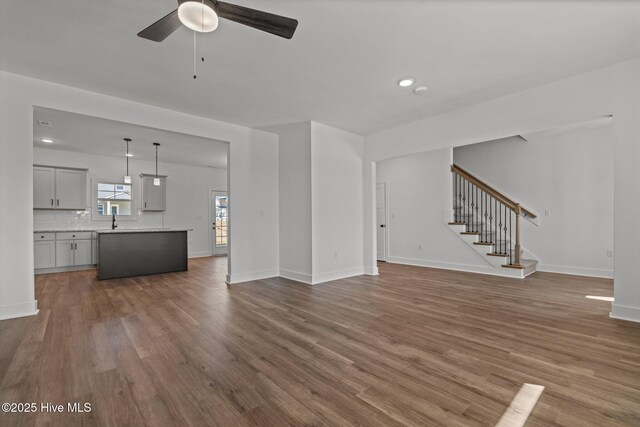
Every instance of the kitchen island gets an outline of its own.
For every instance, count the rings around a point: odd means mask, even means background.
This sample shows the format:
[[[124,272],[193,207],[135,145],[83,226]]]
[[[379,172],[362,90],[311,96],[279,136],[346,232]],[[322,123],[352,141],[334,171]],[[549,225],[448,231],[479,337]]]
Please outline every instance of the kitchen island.
[[[98,276],[100,280],[182,271],[188,271],[188,229],[162,229],[96,230],[98,238]]]

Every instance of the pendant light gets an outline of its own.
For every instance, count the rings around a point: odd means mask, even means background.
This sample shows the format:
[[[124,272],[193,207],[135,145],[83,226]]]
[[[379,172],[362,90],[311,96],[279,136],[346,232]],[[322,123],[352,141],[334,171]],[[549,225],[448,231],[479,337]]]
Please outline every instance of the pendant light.
[[[160,179],[158,176],[158,147],[161,145],[157,142],[152,144],[155,146],[156,156],[156,175],[154,179],[153,184],[155,186],[160,186],[161,184]]]
[[[129,157],[133,156],[129,153],[129,144],[132,140],[129,138],[123,138],[126,143],[126,174],[124,177],[124,183],[127,184],[131,184],[131,177],[129,174]]]

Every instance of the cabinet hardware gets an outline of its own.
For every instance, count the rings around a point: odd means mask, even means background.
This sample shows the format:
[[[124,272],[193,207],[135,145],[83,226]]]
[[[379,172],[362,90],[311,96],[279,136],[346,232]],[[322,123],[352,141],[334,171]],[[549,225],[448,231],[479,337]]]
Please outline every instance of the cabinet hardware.
[[[52,197],[51,202],[51,206],[54,206],[54,200]]]
[[[57,199],[57,200],[56,203],[57,201],[57,206],[59,206],[59,199]]]

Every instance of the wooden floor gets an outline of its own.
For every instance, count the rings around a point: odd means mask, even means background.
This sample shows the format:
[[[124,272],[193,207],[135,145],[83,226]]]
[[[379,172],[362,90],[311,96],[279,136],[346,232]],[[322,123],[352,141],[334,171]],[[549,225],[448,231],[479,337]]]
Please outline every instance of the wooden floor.
[[[0,425],[118,425],[243,426],[360,425],[364,426],[495,425],[524,382],[546,387],[527,424],[581,426],[640,425],[640,325],[609,319],[610,303],[584,298],[588,295],[612,296],[612,281],[538,272],[523,280],[413,267],[381,264],[379,277],[364,276],[311,287],[278,278],[226,287],[223,282],[227,260],[208,258],[190,261],[190,272],[98,282],[93,271],[37,276],[38,316],[0,322],[0,402],[90,402],[91,413],[0,414]]]

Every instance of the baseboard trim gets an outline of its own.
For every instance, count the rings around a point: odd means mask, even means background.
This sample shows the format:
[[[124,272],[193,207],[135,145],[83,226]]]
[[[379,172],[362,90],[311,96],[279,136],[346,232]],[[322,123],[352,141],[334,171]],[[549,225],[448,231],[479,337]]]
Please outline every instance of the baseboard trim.
[[[379,271],[377,266],[371,267],[366,267],[365,265],[364,270],[364,274],[368,275],[372,275],[376,276],[379,275]]]
[[[280,276],[278,270],[264,270],[262,271],[243,273],[234,273],[226,276],[226,284],[235,284],[264,279],[271,278]]]
[[[517,279],[521,279],[524,277],[519,277],[506,274],[499,274],[499,270],[494,268],[454,263],[449,263],[437,261],[414,259],[388,256],[387,262],[397,264],[409,265],[413,266],[433,268],[466,272],[489,275],[493,276],[506,277]]]
[[[598,269],[594,269],[579,267],[563,266],[549,265],[537,263],[537,271],[572,275],[603,278],[614,279],[614,272],[611,270]]]
[[[312,276],[308,274],[293,271],[284,269],[280,269],[279,276],[287,279],[307,284],[312,284]]]
[[[337,280],[343,279],[351,277],[360,276],[364,274],[364,267],[349,269],[330,272],[318,274],[314,274],[312,280],[312,284],[318,284],[327,282]]]
[[[610,313],[610,318],[640,323],[640,307],[635,307],[619,305],[614,302]]]
[[[205,251],[203,252],[196,252],[190,253],[188,254],[188,258],[201,258],[214,256],[209,251]]]
[[[96,270],[98,265],[92,264],[91,265],[75,266],[62,267],[58,267],[39,269],[35,270],[35,275],[48,274],[53,273],[72,272],[81,271]]]
[[[37,304],[37,300],[33,300],[28,302],[10,305],[0,306],[0,320],[4,320],[23,317],[30,316],[38,314]]]

